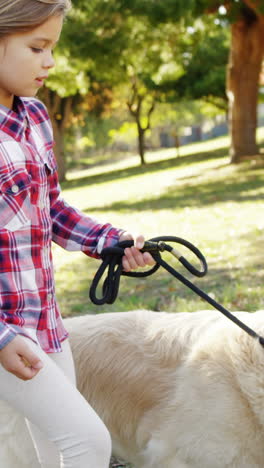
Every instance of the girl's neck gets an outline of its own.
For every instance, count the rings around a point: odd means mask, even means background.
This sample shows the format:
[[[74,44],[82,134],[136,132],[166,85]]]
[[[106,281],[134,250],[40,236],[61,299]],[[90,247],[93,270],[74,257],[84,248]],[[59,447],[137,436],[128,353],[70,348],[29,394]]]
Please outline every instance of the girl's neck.
[[[15,102],[14,95],[7,94],[5,95],[0,95],[0,105],[1,105],[10,109],[13,109],[14,103]]]

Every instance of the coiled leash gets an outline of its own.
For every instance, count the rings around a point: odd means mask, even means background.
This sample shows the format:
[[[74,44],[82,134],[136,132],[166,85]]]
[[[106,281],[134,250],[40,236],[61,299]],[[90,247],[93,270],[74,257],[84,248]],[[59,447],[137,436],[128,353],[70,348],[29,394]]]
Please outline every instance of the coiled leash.
[[[130,240],[120,242],[114,246],[103,249],[101,253],[102,262],[93,279],[89,294],[91,301],[98,306],[106,303],[111,304],[116,300],[118,294],[121,275],[133,277],[144,277],[149,276],[156,272],[161,266],[165,269],[186,286],[232,321],[252,337],[258,340],[260,344],[264,347],[264,339],[225,308],[168,264],[162,257],[161,253],[166,251],[171,253],[189,272],[198,277],[202,277],[206,275],[207,271],[207,264],[205,258],[198,248],[184,239],[173,236],[163,236],[152,238],[146,242],[140,252],[149,252],[157,263],[149,270],[141,272],[125,272],[122,268],[122,259],[125,248],[133,246],[135,241]],[[191,251],[199,259],[201,266],[201,270],[195,267],[175,248],[166,242],[181,244]],[[106,277],[103,283],[102,292],[102,297],[98,299],[97,290],[100,282],[106,271]]]

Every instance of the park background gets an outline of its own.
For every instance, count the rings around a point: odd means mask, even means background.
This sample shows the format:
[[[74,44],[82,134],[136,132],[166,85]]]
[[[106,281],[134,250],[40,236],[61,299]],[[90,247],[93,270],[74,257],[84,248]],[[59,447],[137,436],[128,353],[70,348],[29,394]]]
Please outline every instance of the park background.
[[[73,0],[73,7],[65,23],[62,38],[55,50],[56,66],[39,95],[48,107],[54,130],[56,155],[64,198],[87,214],[134,232],[144,233],[146,238],[162,235],[173,235],[185,238],[199,247],[207,258],[209,269],[208,275],[199,281],[200,286],[231,310],[254,310],[263,308],[263,261],[264,127],[264,79],[263,66],[264,44],[264,1],[252,0],[231,0],[223,3],[217,0],[89,0]],[[166,273],[161,271],[146,279],[122,279],[120,294],[115,304],[101,307],[95,306],[89,301],[89,288],[99,262],[80,253],[65,252],[55,245],[53,251],[56,273],[56,292],[64,316],[141,308],[173,312],[198,310],[208,306]]]
[[[264,1],[257,0],[73,0],[73,7],[65,23],[62,38],[54,52],[56,65],[39,96],[46,104],[52,121],[56,145],[55,149],[63,195],[66,200],[89,215],[130,231],[144,233],[146,238],[163,235],[173,235],[185,238],[199,247],[207,259],[209,270],[207,276],[194,282],[231,311],[264,309],[263,201],[264,194]],[[89,288],[99,263],[79,253],[66,252],[54,244],[53,252],[56,281],[56,292],[63,316],[128,310],[142,308],[168,312],[193,311],[210,307],[166,272],[159,270],[154,276],[144,279],[122,278],[119,296],[114,304],[100,307],[93,305],[89,298]],[[121,461],[112,459],[111,467],[127,466]],[[175,260],[172,264],[185,274]]]

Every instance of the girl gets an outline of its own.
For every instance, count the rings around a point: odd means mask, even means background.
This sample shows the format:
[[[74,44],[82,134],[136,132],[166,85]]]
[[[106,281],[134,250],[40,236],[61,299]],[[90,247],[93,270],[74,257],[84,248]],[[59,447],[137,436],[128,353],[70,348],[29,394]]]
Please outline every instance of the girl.
[[[54,66],[52,51],[60,36],[65,14],[70,5],[68,0],[0,0],[0,232],[0,398],[8,402],[25,416],[38,456],[41,468],[108,468],[111,446],[109,433],[103,423],[76,389],[73,360],[67,337],[55,298],[51,251],[52,240],[68,250],[81,250],[87,255],[98,258],[104,247],[133,236],[108,224],[100,224],[67,204],[61,197],[54,157],[51,125],[45,107],[34,96],[47,77],[50,68]],[[145,240],[140,235],[135,242],[135,247],[126,250],[123,260],[123,268],[127,270],[154,263],[150,255],[139,251]]]

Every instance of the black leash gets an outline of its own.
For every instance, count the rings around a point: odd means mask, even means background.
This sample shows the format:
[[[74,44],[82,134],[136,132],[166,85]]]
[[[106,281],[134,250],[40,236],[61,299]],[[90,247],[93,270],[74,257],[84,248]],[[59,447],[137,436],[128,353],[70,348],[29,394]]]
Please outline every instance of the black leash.
[[[157,271],[161,266],[164,268],[176,278],[232,321],[252,337],[258,340],[260,344],[264,347],[264,338],[257,334],[256,332],[241,321],[225,308],[168,264],[162,257],[161,253],[165,251],[169,252],[178,259],[181,264],[190,272],[197,277],[202,277],[206,275],[207,271],[207,264],[205,258],[198,248],[189,242],[181,238],[173,236],[163,236],[153,238],[145,242],[144,246],[140,252],[150,252],[156,263],[151,269],[141,272],[125,272],[122,268],[122,259],[125,248],[130,247],[134,244],[134,241],[122,241],[114,246],[103,249],[101,256],[103,261],[95,275],[90,290],[90,298],[93,303],[97,305],[101,305],[106,303],[111,304],[116,300],[118,293],[121,275],[133,277],[145,277],[150,275]],[[201,270],[193,266],[181,253],[166,242],[170,242],[183,245],[188,249],[200,260]],[[106,277],[103,283],[101,299],[97,297],[97,289],[102,278],[106,271]]]

